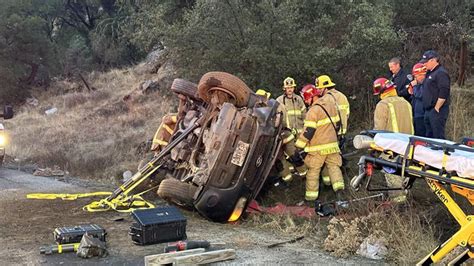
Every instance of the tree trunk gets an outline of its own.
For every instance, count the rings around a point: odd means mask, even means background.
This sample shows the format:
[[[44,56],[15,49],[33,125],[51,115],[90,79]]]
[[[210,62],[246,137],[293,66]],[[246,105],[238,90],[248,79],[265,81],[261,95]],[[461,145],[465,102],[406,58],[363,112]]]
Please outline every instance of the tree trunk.
[[[31,70],[29,77],[26,80],[26,84],[28,85],[32,85],[35,79],[38,72],[39,66],[38,64],[32,63],[30,64]]]
[[[467,64],[468,50],[467,42],[466,40],[462,40],[461,43],[460,55],[459,62],[459,75],[457,81],[458,86],[460,86],[464,85],[466,73]]]

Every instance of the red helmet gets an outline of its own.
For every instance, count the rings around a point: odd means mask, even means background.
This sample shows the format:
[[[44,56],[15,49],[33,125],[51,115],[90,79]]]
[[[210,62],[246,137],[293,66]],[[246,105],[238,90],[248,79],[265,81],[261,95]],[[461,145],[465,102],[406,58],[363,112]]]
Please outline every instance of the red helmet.
[[[387,90],[393,89],[395,88],[395,84],[391,81],[385,78],[379,78],[375,80],[373,84],[373,95],[378,95],[386,91]]]
[[[418,63],[414,65],[412,69],[412,75],[414,76],[419,75],[423,75],[427,73],[427,70],[423,63]]]
[[[316,88],[316,86],[312,84],[308,84],[304,86],[301,91],[301,95],[306,102],[315,96],[321,96],[322,92],[322,90]]]

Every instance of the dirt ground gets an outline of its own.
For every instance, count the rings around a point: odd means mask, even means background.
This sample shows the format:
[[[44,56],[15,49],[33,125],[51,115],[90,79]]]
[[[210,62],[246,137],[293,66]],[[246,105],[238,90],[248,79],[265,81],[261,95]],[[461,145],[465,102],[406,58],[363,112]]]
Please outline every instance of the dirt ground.
[[[73,193],[91,191],[110,191],[114,187],[108,187],[87,181],[77,179],[59,180],[52,178],[35,176],[12,169],[0,169],[0,209],[2,213],[0,217],[0,264],[5,265],[98,265],[144,265],[144,256],[162,253],[164,244],[141,246],[133,244],[128,233],[132,220],[129,214],[113,212],[89,213],[82,211],[82,206],[89,203],[92,199],[84,199],[73,201],[51,200],[34,200],[26,199],[26,194],[36,192]],[[234,224],[220,224],[209,222],[195,213],[183,210],[183,214],[187,217],[187,235],[189,240],[208,240],[212,242],[226,242],[226,248],[236,249],[237,259],[225,263],[240,264],[350,264],[355,265],[381,263],[357,257],[348,260],[335,258],[320,250],[309,248],[311,239],[304,239],[296,243],[288,244],[269,250],[266,245],[287,239],[270,230],[255,229],[245,222]],[[74,253],[50,255],[39,255],[39,247],[54,243],[52,232],[57,227],[90,223],[99,224],[108,231],[107,240],[109,256],[101,259],[95,258],[86,260],[76,257]],[[124,217],[123,221],[113,221],[120,217]]]

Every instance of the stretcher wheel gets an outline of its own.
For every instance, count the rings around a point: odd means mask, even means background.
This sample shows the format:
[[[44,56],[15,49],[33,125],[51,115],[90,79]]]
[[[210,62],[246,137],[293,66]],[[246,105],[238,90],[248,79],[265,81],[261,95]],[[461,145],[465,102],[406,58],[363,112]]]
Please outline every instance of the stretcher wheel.
[[[228,94],[232,100],[230,101],[237,107],[246,107],[249,101],[250,96],[253,92],[244,82],[235,76],[225,72],[208,72],[202,76],[198,86],[198,93],[200,98],[209,104],[211,100],[211,96],[214,91],[220,91],[224,92]]]
[[[182,182],[174,178],[169,178],[162,181],[158,189],[157,193],[159,197],[169,202],[174,203],[178,205],[190,208],[194,207],[193,206],[193,196],[196,191],[197,187],[191,184]]]

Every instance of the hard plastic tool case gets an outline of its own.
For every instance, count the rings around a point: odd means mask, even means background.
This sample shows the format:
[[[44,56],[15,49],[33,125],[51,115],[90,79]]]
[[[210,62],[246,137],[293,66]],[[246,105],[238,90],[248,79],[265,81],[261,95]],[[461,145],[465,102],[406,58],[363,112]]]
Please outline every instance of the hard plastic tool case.
[[[53,234],[56,242],[59,244],[80,243],[82,236],[86,233],[90,234],[89,235],[99,239],[104,242],[106,241],[106,233],[105,229],[100,226],[96,224],[87,224],[85,225],[70,226],[64,227],[60,227],[55,229]]]
[[[144,245],[176,241],[186,239],[186,228],[187,220],[175,206],[164,206],[151,209],[134,210],[132,213],[132,217],[137,221],[130,226],[130,232],[131,238],[134,243],[140,245]]]

